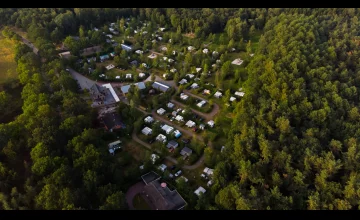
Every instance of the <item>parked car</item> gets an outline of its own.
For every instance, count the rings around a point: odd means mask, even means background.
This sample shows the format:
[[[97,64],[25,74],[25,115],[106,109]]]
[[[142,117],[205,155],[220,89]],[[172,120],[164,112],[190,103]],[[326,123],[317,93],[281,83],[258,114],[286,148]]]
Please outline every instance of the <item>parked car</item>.
[[[176,165],[173,165],[169,168],[172,170],[176,169]]]
[[[198,128],[194,127],[196,128],[193,128],[193,131],[196,132],[198,131]]]
[[[182,171],[180,169],[179,171],[175,173],[175,177],[177,177],[181,175],[182,173]]]
[[[170,120],[171,122],[174,121],[175,117],[172,117]]]
[[[187,144],[191,141],[188,139],[182,139],[182,141],[183,143]]]
[[[154,141],[154,139],[152,139],[147,142],[150,144],[152,144]]]

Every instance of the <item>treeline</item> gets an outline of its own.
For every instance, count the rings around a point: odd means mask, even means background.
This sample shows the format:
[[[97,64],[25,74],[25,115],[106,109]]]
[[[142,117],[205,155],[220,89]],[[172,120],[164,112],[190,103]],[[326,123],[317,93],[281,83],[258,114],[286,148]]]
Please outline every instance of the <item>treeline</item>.
[[[270,13],[256,53],[248,67],[248,78],[244,86],[246,94],[234,111],[235,115],[229,135],[224,160],[216,165],[214,186],[211,190],[217,194],[214,198],[217,208],[226,209],[360,209],[360,186],[359,159],[360,155],[359,138],[360,131],[359,92],[360,81],[359,74],[359,9],[283,9],[274,14]]]

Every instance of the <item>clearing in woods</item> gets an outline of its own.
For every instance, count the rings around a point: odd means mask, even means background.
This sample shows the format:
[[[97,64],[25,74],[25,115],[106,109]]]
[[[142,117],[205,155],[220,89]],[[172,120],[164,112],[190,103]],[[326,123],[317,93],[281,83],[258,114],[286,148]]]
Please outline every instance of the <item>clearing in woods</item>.
[[[14,61],[15,43],[13,40],[5,38],[0,33],[0,84],[6,81],[7,79],[12,78],[17,78],[16,67],[16,62]]]

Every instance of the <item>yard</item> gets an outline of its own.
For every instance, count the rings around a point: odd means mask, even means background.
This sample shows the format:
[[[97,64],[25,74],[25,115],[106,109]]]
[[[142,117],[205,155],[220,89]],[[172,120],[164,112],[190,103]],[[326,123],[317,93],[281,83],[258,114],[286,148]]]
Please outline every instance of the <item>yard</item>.
[[[151,209],[145,200],[141,195],[142,194],[138,194],[134,197],[133,201],[133,205],[136,210],[151,210]]]
[[[129,153],[136,161],[142,162],[145,159],[146,151],[149,150],[136,142],[132,140],[124,144],[124,151]]]
[[[7,39],[1,35],[0,38],[0,83],[2,83],[11,78],[17,78],[16,67],[16,63],[14,60],[14,52],[15,43],[13,40]]]

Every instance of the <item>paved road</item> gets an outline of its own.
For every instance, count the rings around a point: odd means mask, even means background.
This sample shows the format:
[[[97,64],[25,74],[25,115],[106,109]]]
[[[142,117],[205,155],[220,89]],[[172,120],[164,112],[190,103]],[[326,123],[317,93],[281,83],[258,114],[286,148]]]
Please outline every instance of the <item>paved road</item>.
[[[22,37],[21,37],[23,42],[31,48],[32,48],[34,53],[37,55],[38,55],[38,51],[39,51],[31,42],[26,39]]]

